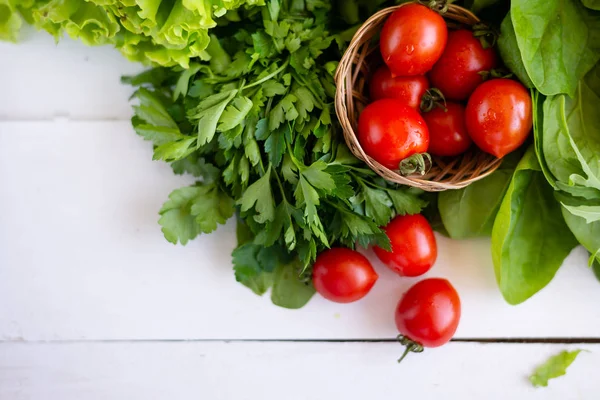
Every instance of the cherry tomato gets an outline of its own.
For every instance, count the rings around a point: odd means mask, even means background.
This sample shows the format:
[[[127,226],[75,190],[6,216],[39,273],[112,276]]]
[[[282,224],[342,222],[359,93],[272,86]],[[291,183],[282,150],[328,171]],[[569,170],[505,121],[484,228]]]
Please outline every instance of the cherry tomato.
[[[454,287],[446,279],[436,278],[430,278],[418,282],[405,293],[397,305],[395,313],[395,320],[398,331],[416,345],[427,347],[438,347],[448,342],[456,332],[461,314],[461,305],[459,296]]]
[[[478,86],[469,99],[465,113],[467,132],[476,145],[484,151],[500,158],[513,151],[523,144],[529,135],[532,127],[532,107],[530,94],[521,83],[508,79],[492,79]]]
[[[396,216],[384,229],[391,243],[392,252],[389,252],[379,247],[375,246],[374,251],[378,258],[392,270],[402,276],[416,277],[423,274],[430,270],[437,258],[437,243],[431,227],[427,220],[421,214]]]
[[[369,83],[370,89],[370,96],[372,101],[385,98],[395,98],[404,101],[411,107],[418,110],[423,96],[429,88],[429,81],[425,76],[420,75],[405,77],[393,77],[388,67],[383,65],[374,73]]]
[[[429,144],[429,135],[427,127],[421,115],[415,110],[402,101],[395,99],[382,99],[369,104],[360,115],[358,126],[358,139],[367,154],[389,169],[398,169],[400,162],[414,154],[426,152]]]
[[[471,146],[472,141],[468,135],[465,122],[465,108],[461,104],[447,101],[445,110],[441,108],[437,107],[430,111],[423,114],[423,117],[427,125],[430,134],[429,153],[433,155],[442,156],[455,156],[465,152]]]
[[[347,303],[356,301],[364,297],[371,289],[377,280],[378,276],[367,258],[355,251],[345,248],[333,248],[323,252],[317,257],[313,267],[313,284],[317,292],[329,300],[340,303]]]
[[[389,67],[393,75],[400,76],[422,75],[429,71],[442,54],[447,41],[448,32],[446,24],[441,16],[427,7],[419,4],[408,4],[401,7],[390,15],[385,23],[380,35],[380,48],[384,61]]]
[[[443,54],[429,73],[429,78],[433,86],[441,90],[446,99],[459,100],[464,100],[484,81],[479,72],[488,71],[498,66],[498,58],[493,48],[484,49],[479,40],[470,30],[463,29],[455,31],[451,31],[448,35],[448,40]]]

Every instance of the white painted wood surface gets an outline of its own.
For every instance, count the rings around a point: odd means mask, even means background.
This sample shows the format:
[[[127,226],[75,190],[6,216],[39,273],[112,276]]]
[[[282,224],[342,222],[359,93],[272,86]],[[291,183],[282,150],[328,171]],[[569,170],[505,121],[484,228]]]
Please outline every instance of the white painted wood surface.
[[[534,391],[523,377],[535,366],[564,345],[455,343],[413,358],[399,369],[393,362],[400,349],[394,343],[232,343],[198,341],[206,339],[357,339],[394,337],[393,310],[402,292],[415,281],[397,277],[372,258],[381,280],[362,302],[348,305],[333,304],[316,297],[303,309],[294,311],[279,309],[234,281],[229,255],[234,246],[234,226],[230,224],[183,247],[166,243],[159,229],[157,211],[172,189],[191,183],[191,178],[173,175],[168,165],[151,161],[151,147],[135,135],[128,122],[130,89],[119,84],[119,76],[141,70],[110,48],[89,48],[67,40],[56,46],[50,37],[33,33],[19,46],[0,42],[0,336],[0,399],[195,399],[318,398],[311,390],[354,398],[384,398],[417,394],[425,398],[506,398],[587,399],[600,389],[600,382],[585,377],[598,362],[596,345],[582,346],[593,350],[576,361],[567,377],[552,384],[550,389]],[[487,239],[459,242],[439,237],[440,258],[430,275],[448,277],[460,292],[464,314],[457,334],[458,338],[573,337],[600,337],[600,286],[586,266],[587,255],[581,248],[573,252],[552,283],[524,305],[512,307],[503,302],[495,284]]]
[[[551,381],[547,388],[532,388],[527,379],[535,367],[564,348],[558,345],[480,344],[453,343],[442,348],[410,356],[400,366],[396,362],[400,345],[392,343],[128,343],[26,344],[0,345],[0,399],[118,400],[179,399],[233,400],[392,399],[415,398],[425,400],[453,399],[484,400],[596,400],[600,385],[594,374],[600,361],[600,345],[581,347],[592,351],[582,353],[569,369],[566,376]]]

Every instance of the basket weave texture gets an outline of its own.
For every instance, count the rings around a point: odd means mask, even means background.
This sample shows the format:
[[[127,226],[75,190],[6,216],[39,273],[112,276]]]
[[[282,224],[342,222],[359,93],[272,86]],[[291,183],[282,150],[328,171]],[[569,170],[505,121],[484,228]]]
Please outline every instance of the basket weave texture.
[[[368,94],[367,85],[370,75],[377,65],[372,62],[374,53],[379,51],[377,38],[388,16],[396,10],[409,3],[383,9],[369,18],[356,32],[340,62],[335,76],[336,86],[335,109],[342,127],[345,140],[349,148],[355,156],[363,161],[375,172],[389,181],[422,189],[431,192],[462,188],[489,175],[499,167],[502,160],[473,147],[466,153],[456,157],[433,157],[430,167],[424,175],[416,174],[404,176],[397,171],[388,169],[366,154],[362,148],[356,135],[359,115],[368,103]],[[470,11],[455,5],[449,5],[447,10],[443,15],[450,29],[479,23],[479,19]]]

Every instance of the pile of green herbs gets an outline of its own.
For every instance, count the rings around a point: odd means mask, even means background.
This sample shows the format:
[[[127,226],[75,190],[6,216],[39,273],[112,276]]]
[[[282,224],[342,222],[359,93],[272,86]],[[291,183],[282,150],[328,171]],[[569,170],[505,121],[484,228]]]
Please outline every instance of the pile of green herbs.
[[[519,152],[509,155],[499,170],[489,177],[462,190],[441,193],[437,199],[438,211],[447,234],[454,239],[491,235],[493,263],[499,287],[507,303],[516,304],[525,301],[549,283],[567,256],[577,244],[582,244],[591,254],[589,263],[598,269],[600,260],[600,14],[600,2],[585,0],[531,0],[495,1],[478,1],[480,7],[509,8],[500,25],[499,51],[504,62],[521,81],[531,89],[534,113],[534,139],[522,157]]]
[[[189,173],[199,178],[194,185],[174,190],[160,212],[160,224],[166,238],[173,243],[185,243],[202,233],[209,233],[235,215],[239,246],[232,252],[236,279],[259,295],[271,288],[271,300],[279,306],[294,308],[302,307],[314,293],[309,277],[312,262],[320,251],[332,246],[378,245],[389,249],[389,241],[382,229],[396,214],[417,213],[426,205],[416,190],[399,187],[380,178],[352,155],[344,143],[333,105],[335,86],[333,76],[345,45],[353,31],[339,19],[331,1],[309,0],[275,1],[265,7],[239,11],[241,21],[213,29],[207,50],[211,61],[191,63],[188,70],[157,68],[123,80],[138,87],[134,97],[139,101],[132,121],[136,132],[154,144],[154,159],[168,161],[176,174]]]

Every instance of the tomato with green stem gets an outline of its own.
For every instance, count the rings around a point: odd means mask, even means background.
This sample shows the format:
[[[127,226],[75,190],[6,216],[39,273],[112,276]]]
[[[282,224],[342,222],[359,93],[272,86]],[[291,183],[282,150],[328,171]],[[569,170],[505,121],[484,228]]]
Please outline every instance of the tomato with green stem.
[[[373,249],[378,258],[387,266],[395,272],[402,276],[414,277],[422,275],[431,269],[437,258],[437,243],[432,229],[428,221],[420,214],[411,215],[396,216],[384,229],[390,241],[391,247],[391,251],[387,251],[375,245]]]
[[[446,99],[461,101],[466,100],[469,96],[484,79],[482,73],[498,67],[498,58],[493,47],[484,48],[480,39],[476,37],[472,31],[464,29],[449,32],[447,42],[444,52],[428,74],[431,84],[442,92]]]
[[[425,346],[430,348],[442,346],[451,340],[457,329],[461,314],[461,303],[458,293],[448,280],[439,278],[431,278],[420,281],[413,286],[401,297],[395,311],[395,320],[397,328],[400,333],[399,340],[407,348],[398,362],[402,361],[409,352],[421,352]]]
[[[445,21],[438,13],[423,5],[415,3],[411,3],[400,7],[389,16],[382,29],[380,36],[380,48],[383,59],[390,69],[394,76],[405,76],[422,75],[429,71],[442,54],[447,41],[448,31]]]
[[[317,292],[327,299],[339,303],[347,303],[356,301],[362,298],[371,290],[378,278],[378,276],[368,259],[358,252],[350,249],[340,247],[326,250],[317,257],[313,266],[312,278],[313,284]]]
[[[422,155],[427,151],[429,143],[429,133],[425,122],[419,113],[404,102],[396,99],[382,99],[369,104],[359,116],[358,127],[358,139],[365,152],[382,165],[390,169],[400,169],[401,174],[408,174],[416,172],[423,172],[426,166]]]

